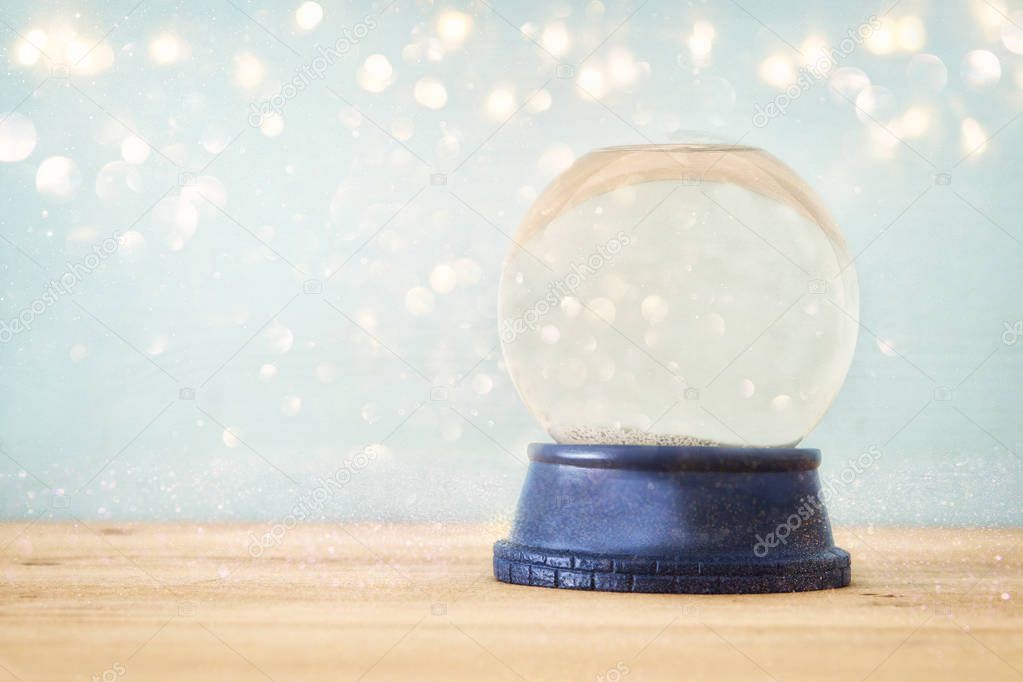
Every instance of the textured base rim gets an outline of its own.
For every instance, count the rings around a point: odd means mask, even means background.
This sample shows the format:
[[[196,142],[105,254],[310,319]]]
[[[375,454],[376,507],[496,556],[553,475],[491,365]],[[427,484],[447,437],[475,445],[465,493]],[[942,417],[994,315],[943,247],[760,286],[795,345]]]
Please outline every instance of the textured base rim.
[[[792,592],[840,588],[851,584],[850,554],[839,548],[832,548],[812,555],[776,560],[752,560],[747,557],[724,556],[701,560],[670,558],[612,556],[528,547],[502,540],[494,544],[493,564],[495,579],[506,583],[543,587],[584,590],[645,593],[704,594],[734,594]]]

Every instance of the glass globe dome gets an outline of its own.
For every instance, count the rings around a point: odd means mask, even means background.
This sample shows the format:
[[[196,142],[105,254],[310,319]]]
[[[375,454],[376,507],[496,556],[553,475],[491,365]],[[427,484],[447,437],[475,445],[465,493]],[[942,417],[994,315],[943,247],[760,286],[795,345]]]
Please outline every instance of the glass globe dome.
[[[818,423],[836,396],[850,364],[858,333],[858,286],[848,249],[836,224],[810,187],[778,159],[754,147],[720,144],[623,146],[593,151],[560,175],[535,202],[518,230],[502,273],[499,310],[501,339],[507,367],[524,402],[558,443],[755,446],[794,446]]]

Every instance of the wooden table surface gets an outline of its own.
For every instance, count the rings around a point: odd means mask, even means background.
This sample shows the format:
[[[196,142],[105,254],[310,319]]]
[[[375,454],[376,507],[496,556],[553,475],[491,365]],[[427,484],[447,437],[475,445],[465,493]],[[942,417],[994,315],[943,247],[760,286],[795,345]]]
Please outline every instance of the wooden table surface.
[[[0,524],[0,680],[296,680],[710,680],[1023,680],[1023,530],[846,528],[836,531],[837,541],[853,554],[853,584],[842,590],[783,595],[687,596],[594,593],[513,586],[493,581],[489,545],[504,532],[498,525],[321,525],[292,528],[256,559],[249,552],[252,538],[268,531],[268,526],[189,524],[54,524],[25,522]]]

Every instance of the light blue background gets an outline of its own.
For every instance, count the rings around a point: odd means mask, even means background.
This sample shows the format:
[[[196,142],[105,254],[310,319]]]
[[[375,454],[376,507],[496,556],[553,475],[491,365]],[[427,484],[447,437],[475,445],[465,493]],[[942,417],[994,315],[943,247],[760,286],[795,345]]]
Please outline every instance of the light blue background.
[[[774,101],[780,90],[760,78],[760,63],[776,55],[789,60],[811,34],[834,42],[887,9],[887,3],[605,3],[327,3],[322,24],[307,32],[294,23],[298,2],[6,2],[0,13],[0,109],[31,119],[39,140],[26,159],[0,165],[0,320],[14,319],[96,243],[116,231],[136,230],[145,245],[116,252],[0,349],[0,514],[8,518],[279,519],[306,502],[318,479],[348,468],[345,487],[308,507],[309,518],[505,519],[511,512],[524,471],[524,445],[546,437],[521,404],[501,363],[495,316],[498,278],[508,236],[562,161],[598,146],[684,139],[692,129],[766,148],[807,178],[831,207],[857,258],[864,327],[845,389],[805,445],[825,451],[824,476],[837,479],[858,454],[877,447],[877,463],[839,487],[830,507],[834,520],[848,523],[1017,524],[1023,521],[1023,422],[1020,418],[1023,343],[1006,344],[1002,334],[1023,317],[1023,231],[1020,227],[1023,58],[1005,48],[997,24],[1022,20],[1020,14],[984,23],[985,4],[899,1],[886,18],[919,17],[927,34],[921,48],[878,54],[861,45],[837,65],[858,68],[895,96],[896,108],[875,122],[817,81],[763,128],[752,125],[753,107]],[[112,67],[92,75],[61,69],[59,57],[18,64],[19,35],[64,24],[90,45],[101,38],[114,55]],[[269,96],[359,23],[376,26],[283,107],[283,132],[272,138],[249,125],[250,104]],[[197,198],[197,231],[176,251],[154,205],[178,198],[199,175],[217,178],[227,197],[219,208]],[[124,187],[116,201],[97,197],[95,177],[133,133],[156,148],[138,168],[137,192]],[[481,272],[435,300],[431,313],[416,318],[405,305],[409,289],[427,286],[434,267],[470,258]],[[638,64],[636,78],[595,101],[577,87],[575,77],[625,49]],[[82,180],[72,197],[60,200],[36,190],[41,162],[56,155],[73,158]],[[989,50],[1000,60],[1001,79],[989,88],[969,87],[960,66],[971,50]],[[514,89],[516,109],[540,89],[550,95],[548,111],[522,109],[502,121],[487,114],[488,95],[503,85]],[[917,52],[937,55],[949,69],[947,87],[930,93],[906,69]],[[448,49],[436,39],[436,19],[447,8],[468,13],[473,25],[463,46]],[[370,54],[384,54],[393,66],[392,82],[380,94],[361,89],[356,72]],[[571,45],[557,60],[519,32],[563,22]],[[174,32],[187,47],[183,60],[155,65],[148,44],[161,32]],[[417,104],[413,85],[427,75],[446,85],[447,104],[436,111]],[[700,20],[716,29],[708,63],[697,63],[685,42]],[[236,84],[236,58],[243,52],[263,63],[263,83],[252,91]],[[930,111],[930,127],[911,138],[896,124],[911,106]],[[967,158],[960,126],[967,117],[981,124],[987,147]],[[387,446],[365,464],[352,457],[374,442]],[[276,365],[276,377],[259,377],[266,364]]]

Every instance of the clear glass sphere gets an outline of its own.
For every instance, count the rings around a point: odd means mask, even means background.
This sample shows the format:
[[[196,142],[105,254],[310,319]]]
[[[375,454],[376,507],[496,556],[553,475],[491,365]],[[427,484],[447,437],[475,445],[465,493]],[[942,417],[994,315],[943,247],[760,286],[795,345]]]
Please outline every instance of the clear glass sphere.
[[[502,273],[499,313],[501,338],[507,366],[523,400],[556,441],[566,443],[783,446],[796,445],[822,418],[841,386],[853,355],[858,329],[858,288],[850,254],[839,230],[813,190],[781,161],[756,148],[722,144],[638,145],[600,150],[587,154],[554,181],[536,201],[520,226]]]

